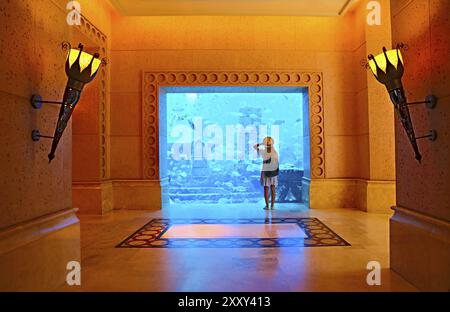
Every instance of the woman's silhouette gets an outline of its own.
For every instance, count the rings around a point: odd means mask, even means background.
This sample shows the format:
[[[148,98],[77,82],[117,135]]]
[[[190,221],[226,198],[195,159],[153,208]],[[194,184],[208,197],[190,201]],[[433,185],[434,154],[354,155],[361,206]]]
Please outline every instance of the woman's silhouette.
[[[278,185],[279,163],[279,158],[277,153],[274,147],[274,140],[270,137],[265,137],[262,144],[258,143],[254,147],[258,152],[258,153],[263,159],[263,164],[261,172],[261,183],[264,187],[264,196],[266,205],[264,209],[269,210],[269,186],[271,190],[271,209],[274,209],[274,205],[276,196],[276,186]]]

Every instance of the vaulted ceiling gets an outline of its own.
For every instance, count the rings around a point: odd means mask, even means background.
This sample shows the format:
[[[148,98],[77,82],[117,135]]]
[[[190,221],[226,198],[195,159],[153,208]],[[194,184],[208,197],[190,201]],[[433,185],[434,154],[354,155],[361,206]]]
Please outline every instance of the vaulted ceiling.
[[[122,15],[137,16],[159,16],[182,15],[248,15],[271,16],[338,16],[343,14],[354,0],[109,0],[112,4]]]

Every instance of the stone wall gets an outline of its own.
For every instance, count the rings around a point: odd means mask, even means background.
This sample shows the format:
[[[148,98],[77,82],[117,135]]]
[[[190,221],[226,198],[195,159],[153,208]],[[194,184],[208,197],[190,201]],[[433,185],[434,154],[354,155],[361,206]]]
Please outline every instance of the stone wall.
[[[446,0],[416,0],[402,1],[392,0],[392,35],[394,40],[408,45],[409,49],[403,53],[405,68],[403,82],[409,102],[423,101],[426,95],[433,94],[438,98],[438,104],[434,110],[428,110],[423,106],[411,106],[410,111],[416,135],[426,135],[430,129],[435,129],[439,135],[437,141],[420,140],[418,144],[423,157],[421,165],[415,160],[411,146],[400,123],[396,120],[396,129],[397,205],[394,216],[391,220],[390,236],[391,246],[391,268],[422,290],[435,290],[448,291],[450,287],[450,244],[450,175],[449,166],[450,144],[450,84],[449,80],[450,66],[449,58],[450,44],[450,2]]]
[[[361,64],[367,55],[366,41],[390,32],[390,23],[377,30],[366,31],[366,1],[362,1],[343,17],[315,17],[195,16],[159,17],[115,16],[112,32],[111,144],[111,179],[131,182],[146,180],[154,186],[156,181],[146,177],[143,165],[148,162],[148,158],[157,158],[157,150],[151,156],[143,143],[144,136],[142,122],[143,102],[150,100],[143,98],[143,73],[181,71],[187,72],[232,71],[243,72],[310,71],[323,73],[325,169],[324,175],[325,181],[311,181],[311,208],[351,207],[366,210],[389,212],[389,207],[394,204],[395,188],[393,181],[395,171],[393,153],[393,126],[380,117],[394,117],[387,93],[380,97],[375,92],[370,103],[368,94],[374,89],[383,90],[376,84],[368,86],[368,73]],[[156,188],[153,195],[143,194],[148,203],[148,209],[160,209],[160,191]],[[386,2],[383,18],[389,22],[389,1]],[[382,44],[390,45],[390,36],[383,41],[376,42],[380,51]],[[369,117],[368,102],[371,106],[382,105],[382,110],[373,109]],[[328,196],[335,193],[339,196]]]
[[[20,1],[1,1],[0,6],[0,108],[0,147],[0,200],[0,289],[16,290],[53,289],[65,282],[67,261],[80,259],[78,220],[72,207],[72,126],[69,124],[60,143],[55,160],[49,165],[47,157],[51,144],[50,140],[31,141],[31,131],[38,128],[42,134],[52,135],[58,118],[59,105],[46,105],[40,110],[36,110],[31,107],[30,100],[32,94],[38,93],[46,100],[61,100],[67,80],[64,69],[67,52],[61,51],[61,42],[66,41],[73,42],[81,31],[104,42],[105,50],[108,45],[107,39],[110,34],[110,8],[105,1],[79,0],[86,23],[79,27],[69,26],[66,22],[67,12],[66,8],[67,0],[22,0]],[[92,22],[94,26],[87,31],[87,24]],[[101,28],[101,34],[96,30]]]

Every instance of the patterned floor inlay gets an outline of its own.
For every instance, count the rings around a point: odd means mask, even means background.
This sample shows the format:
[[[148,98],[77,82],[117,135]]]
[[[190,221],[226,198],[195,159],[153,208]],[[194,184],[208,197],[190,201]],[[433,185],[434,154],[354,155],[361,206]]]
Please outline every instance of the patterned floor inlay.
[[[153,219],[119,244],[116,248],[263,248],[286,247],[309,247],[332,246],[349,246],[351,245],[316,218],[273,218],[271,219]],[[220,238],[216,233],[232,227],[224,227],[223,225],[233,225],[235,229],[237,225],[269,225],[269,227],[260,228],[255,232],[258,237],[252,237],[248,232],[249,226],[237,237],[232,233],[225,234]],[[165,235],[174,225],[190,225],[192,229],[186,228],[181,231],[175,231],[170,235]],[[276,225],[293,225],[297,225],[300,229],[296,232]],[[204,231],[207,227],[196,227],[196,225],[221,225],[216,228],[209,227],[211,235]],[[261,229],[268,231],[262,236]],[[194,238],[195,234],[199,236]]]

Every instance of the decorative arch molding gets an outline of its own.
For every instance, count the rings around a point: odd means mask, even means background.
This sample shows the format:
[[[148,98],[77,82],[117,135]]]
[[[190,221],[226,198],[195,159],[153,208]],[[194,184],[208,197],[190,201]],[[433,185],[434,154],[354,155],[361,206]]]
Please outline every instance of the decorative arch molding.
[[[172,86],[280,86],[307,87],[309,96],[310,153],[311,178],[318,179],[325,179],[324,115],[323,100],[323,77],[321,72],[270,71],[160,71],[156,72],[144,72],[143,77],[142,108],[142,138],[143,158],[142,175],[145,180],[159,180],[159,87]]]
[[[108,179],[109,177],[107,148],[107,107],[109,107],[108,103],[107,90],[108,81],[107,68],[102,65],[96,77],[100,79],[99,100],[100,105],[99,108],[99,127],[100,165],[100,176],[102,180]],[[106,35],[94,25],[87,18],[81,14],[80,21],[80,25],[76,26],[79,31],[93,42],[99,49],[100,57],[103,58],[108,59],[107,48],[107,44],[108,40]]]

